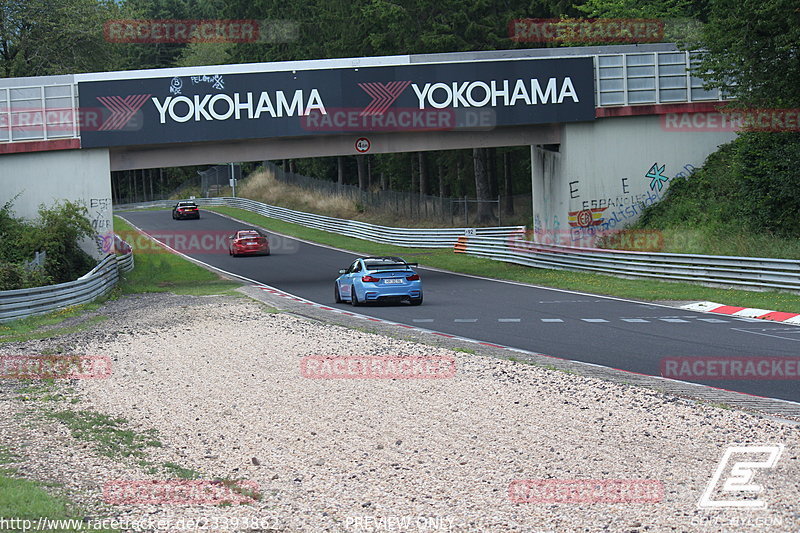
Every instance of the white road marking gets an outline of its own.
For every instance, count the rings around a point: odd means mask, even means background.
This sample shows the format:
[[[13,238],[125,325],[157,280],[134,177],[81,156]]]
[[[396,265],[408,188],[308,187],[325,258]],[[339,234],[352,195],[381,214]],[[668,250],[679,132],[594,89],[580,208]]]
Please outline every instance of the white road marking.
[[[553,318],[544,318],[539,320],[543,321],[541,322],[550,323],[561,323],[565,322],[561,319]]]
[[[498,322],[521,322],[521,319],[519,318],[500,318],[499,317]]]
[[[678,318],[660,318],[659,320],[666,322],[675,323],[687,323],[690,321]]]
[[[477,322],[478,319],[476,318],[472,319],[454,319],[454,322],[461,323],[472,323]]]
[[[591,318],[589,319],[581,319],[582,321],[592,323],[604,323],[609,322],[608,320],[604,319],[595,318]]]
[[[434,319],[413,319],[412,321],[416,323],[427,323],[434,322]]]
[[[714,318],[698,318],[697,320],[703,321],[711,323],[727,323],[730,321],[724,320],[722,320]]]
[[[626,322],[635,323],[649,323],[649,320],[647,320],[639,318],[622,318],[621,320]]]

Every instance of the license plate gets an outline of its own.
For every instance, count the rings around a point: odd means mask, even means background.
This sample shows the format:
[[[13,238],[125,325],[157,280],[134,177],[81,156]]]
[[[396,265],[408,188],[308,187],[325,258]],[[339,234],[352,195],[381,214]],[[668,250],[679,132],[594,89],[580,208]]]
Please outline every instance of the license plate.
[[[404,280],[400,279],[384,279],[384,283],[389,284],[402,284]]]

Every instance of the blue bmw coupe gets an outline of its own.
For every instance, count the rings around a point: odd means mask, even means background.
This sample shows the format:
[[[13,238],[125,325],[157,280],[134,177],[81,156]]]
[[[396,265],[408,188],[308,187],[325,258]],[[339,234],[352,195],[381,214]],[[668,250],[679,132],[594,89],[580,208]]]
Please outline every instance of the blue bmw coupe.
[[[364,257],[355,260],[348,268],[339,271],[340,276],[335,280],[335,299],[336,303],[349,302],[354,306],[372,302],[407,302],[411,305],[420,305],[423,300],[422,285],[419,274],[411,267],[418,267],[417,263],[409,263],[398,257]]]

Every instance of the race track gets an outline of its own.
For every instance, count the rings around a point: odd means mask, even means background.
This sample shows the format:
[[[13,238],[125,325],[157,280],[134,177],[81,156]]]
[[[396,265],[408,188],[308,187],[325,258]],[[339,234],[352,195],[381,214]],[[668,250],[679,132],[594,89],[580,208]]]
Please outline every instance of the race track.
[[[554,356],[659,376],[661,359],[676,357],[796,357],[800,351],[800,327],[729,317],[720,317],[661,306],[471,277],[421,268],[425,300],[423,306],[393,305],[373,305],[357,308],[358,313],[450,334],[472,338]],[[333,289],[338,270],[347,267],[357,255],[270,234],[272,256],[231,258],[225,249],[180,250],[189,256],[219,268],[319,303],[348,309],[350,304],[333,304]],[[173,221],[168,210],[123,212],[118,215],[161,240],[178,234],[193,235],[232,233],[248,226],[204,210],[200,220]],[[795,380],[716,380],[704,382],[713,386],[768,397],[800,402],[800,388]],[[424,256],[405,255],[407,261],[425,263]]]

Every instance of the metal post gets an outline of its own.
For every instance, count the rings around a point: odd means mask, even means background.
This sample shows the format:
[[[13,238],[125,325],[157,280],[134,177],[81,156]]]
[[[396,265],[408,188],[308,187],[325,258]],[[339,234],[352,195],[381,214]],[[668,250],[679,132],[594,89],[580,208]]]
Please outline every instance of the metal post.
[[[236,184],[236,180],[234,170],[234,163],[232,162],[230,163],[231,177],[232,195],[235,199],[236,195],[235,188]]]
[[[502,226],[501,209],[501,197],[502,196],[498,195],[498,201],[497,199],[498,207],[498,226]]]
[[[465,227],[469,227],[468,214],[468,202],[466,194],[464,197],[464,211],[465,223]]]

